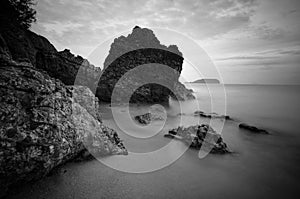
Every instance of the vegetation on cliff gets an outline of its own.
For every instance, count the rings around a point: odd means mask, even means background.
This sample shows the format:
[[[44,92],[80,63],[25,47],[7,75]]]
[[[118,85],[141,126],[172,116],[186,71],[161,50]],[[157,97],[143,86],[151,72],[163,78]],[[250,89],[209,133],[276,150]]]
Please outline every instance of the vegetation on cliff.
[[[35,1],[31,0],[1,0],[0,7],[0,22],[1,24],[6,23],[12,23],[22,28],[27,29],[31,26],[32,22],[36,22],[36,12],[34,8],[32,7],[35,5]]]

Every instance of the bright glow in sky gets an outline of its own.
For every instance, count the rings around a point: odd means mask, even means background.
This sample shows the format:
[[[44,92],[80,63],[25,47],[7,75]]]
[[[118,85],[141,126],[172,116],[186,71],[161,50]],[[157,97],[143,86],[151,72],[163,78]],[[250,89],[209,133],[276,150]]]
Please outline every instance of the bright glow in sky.
[[[100,44],[115,35],[130,30],[136,25],[143,27],[158,27],[172,29],[190,37],[204,49],[221,74],[225,83],[291,84],[300,84],[300,0],[294,0],[172,0],[151,0],[147,1],[135,0],[56,0],[38,0],[37,9],[37,23],[33,25],[32,30],[48,38],[59,51],[69,47],[74,54],[78,54],[88,58],[91,52]],[[184,77],[191,81],[198,78],[193,71],[189,69],[188,63],[184,63]],[[157,34],[158,38],[162,44],[170,44],[167,37]],[[90,61],[97,66],[102,67],[99,54],[99,59],[92,57]],[[196,57],[200,55],[193,53],[193,47],[185,56]],[[180,50],[180,44],[174,42],[172,43],[178,45]]]

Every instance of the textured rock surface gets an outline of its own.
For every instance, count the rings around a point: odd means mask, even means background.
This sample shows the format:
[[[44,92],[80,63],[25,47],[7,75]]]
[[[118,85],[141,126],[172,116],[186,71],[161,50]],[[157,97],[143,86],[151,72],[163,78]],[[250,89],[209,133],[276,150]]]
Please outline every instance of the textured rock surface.
[[[95,155],[122,154],[126,154],[127,152],[114,130],[104,127],[95,111],[95,98],[91,91],[83,87],[67,87],[60,81],[52,78],[43,72],[36,69],[29,63],[17,63],[2,55],[0,61],[0,151],[0,183],[2,195],[10,185],[18,183],[34,180],[46,175],[49,171],[58,165],[68,161],[87,148]]]
[[[113,99],[117,101],[126,101],[123,96],[127,96],[130,92],[132,95],[130,101],[133,102],[151,103],[156,102],[168,102],[169,96],[177,97],[178,100],[193,98],[191,91],[186,89],[182,84],[180,85],[178,81],[179,76],[182,70],[183,59],[182,54],[178,49],[177,46],[172,45],[167,47],[161,44],[154,34],[153,31],[145,28],[135,27],[132,33],[126,37],[122,36],[114,40],[104,64],[105,69],[101,76],[98,86],[96,95],[102,101],[110,102],[113,90],[116,86],[118,99]],[[134,77],[130,76],[123,82],[121,84],[117,83],[124,74],[139,66],[149,64],[149,67],[135,73]],[[167,66],[168,69],[163,69],[162,65]],[[181,88],[180,92],[177,92],[177,88]],[[153,82],[148,82],[145,80],[153,80]]]
[[[81,85],[88,86],[92,91],[96,90],[97,83],[96,83],[101,71],[100,69],[92,65],[85,59],[80,56],[75,56],[68,50],[58,52],[55,48],[47,39],[28,30],[24,30],[19,28],[12,25],[6,25],[0,24],[0,50],[5,52],[11,56],[13,60],[18,61],[24,61],[32,63],[33,66],[37,68],[45,71],[52,77],[61,80],[64,84],[69,85]]]
[[[203,145],[205,151],[206,150],[210,150],[209,153],[222,154],[229,153],[230,151],[227,146],[227,145],[223,140],[220,134],[217,133],[213,128],[206,124],[202,124],[202,125],[191,126],[187,128],[181,127],[176,128],[169,131],[169,134],[166,134],[165,137],[175,138],[181,140],[187,144],[192,148],[200,149]]]

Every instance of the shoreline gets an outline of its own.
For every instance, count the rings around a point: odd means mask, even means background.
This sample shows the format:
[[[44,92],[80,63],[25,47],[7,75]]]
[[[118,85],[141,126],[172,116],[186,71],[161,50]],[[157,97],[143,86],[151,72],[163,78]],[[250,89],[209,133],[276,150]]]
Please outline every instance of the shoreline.
[[[162,198],[187,197],[196,197],[200,195],[207,198],[213,194],[215,199],[222,198],[229,194],[233,197],[242,197],[249,193],[249,198],[253,197],[260,198],[268,197],[279,198],[283,196],[292,196],[295,192],[294,186],[289,187],[289,193],[284,193],[278,188],[283,185],[272,180],[273,174],[280,171],[284,168],[291,166],[296,159],[293,155],[280,151],[278,147],[284,143],[293,143],[288,140],[294,139],[288,137],[284,138],[279,135],[269,137],[259,136],[249,133],[241,133],[232,122],[227,121],[225,125],[224,138],[235,151],[233,154],[224,156],[216,155],[210,155],[201,160],[197,158],[197,151],[189,150],[178,160],[164,169],[154,172],[142,174],[132,174],[117,171],[106,166],[96,160],[76,163],[71,162],[63,166],[61,171],[38,182],[20,189],[14,196],[8,197],[8,199],[18,198],[21,194],[24,198],[32,199],[37,196],[49,199],[74,196],[77,198],[85,197],[92,198],[96,198],[100,196],[112,198],[116,197],[129,198],[141,197],[146,198]],[[262,189],[257,189],[256,180],[258,177],[272,189],[272,192]],[[285,165],[284,160],[277,157],[283,157],[284,154],[285,158],[291,158],[289,165]],[[287,177],[291,180],[297,181],[292,174]],[[105,125],[112,127],[108,121],[104,120]],[[265,153],[261,153],[262,146],[266,149]],[[271,166],[276,159],[276,167]],[[241,187],[240,184],[247,184],[248,186]],[[238,190],[232,187],[240,187]],[[298,168],[294,164],[294,169]]]

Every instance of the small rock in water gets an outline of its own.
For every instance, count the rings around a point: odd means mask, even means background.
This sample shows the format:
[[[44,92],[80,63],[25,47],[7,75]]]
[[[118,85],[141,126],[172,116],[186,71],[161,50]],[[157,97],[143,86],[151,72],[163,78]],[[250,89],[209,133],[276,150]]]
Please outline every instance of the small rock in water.
[[[227,120],[231,120],[230,116],[226,115],[220,115],[216,113],[206,113],[202,111],[195,111],[194,114],[194,116],[197,116],[209,118],[218,118]]]
[[[269,134],[269,132],[263,129],[258,128],[254,126],[244,123],[240,123],[239,126],[239,128],[245,129],[255,133],[268,134]]]
[[[133,118],[139,123],[145,125],[147,125],[151,123],[151,121],[158,120],[164,120],[164,117],[160,115],[156,114],[148,113],[145,114],[136,116]]]
[[[210,150],[210,153],[221,154],[230,153],[230,151],[227,146],[227,145],[223,140],[220,134],[216,133],[216,131],[211,127],[207,124],[203,124],[201,125],[191,126],[187,128],[181,127],[180,127],[170,130],[168,134],[164,135],[164,137],[172,138],[180,140],[184,142],[190,146],[191,148],[200,149],[203,144],[206,144],[206,146],[211,146],[207,149]]]
[[[146,113],[146,114],[135,116],[135,119],[138,123],[146,125],[150,123],[151,121],[151,113]]]

